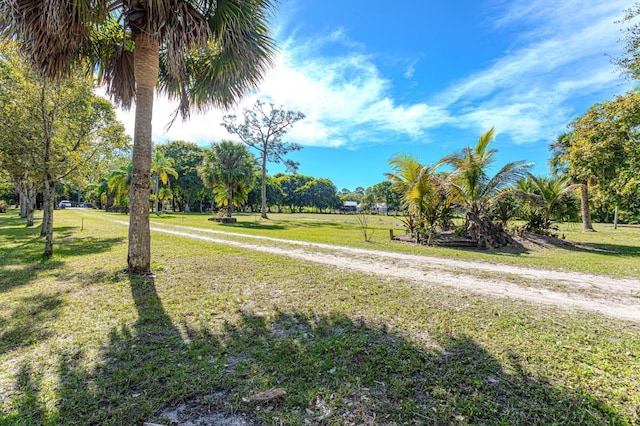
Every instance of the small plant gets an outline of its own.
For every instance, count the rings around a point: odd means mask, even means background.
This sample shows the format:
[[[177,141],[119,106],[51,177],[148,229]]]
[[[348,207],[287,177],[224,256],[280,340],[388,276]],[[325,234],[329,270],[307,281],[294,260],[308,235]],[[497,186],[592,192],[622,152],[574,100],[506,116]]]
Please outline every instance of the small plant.
[[[9,207],[6,201],[2,200],[0,200],[0,213],[6,213]]]
[[[371,242],[376,229],[370,227],[369,222],[369,216],[366,212],[362,211],[356,213],[355,216],[361,231],[366,242]]]

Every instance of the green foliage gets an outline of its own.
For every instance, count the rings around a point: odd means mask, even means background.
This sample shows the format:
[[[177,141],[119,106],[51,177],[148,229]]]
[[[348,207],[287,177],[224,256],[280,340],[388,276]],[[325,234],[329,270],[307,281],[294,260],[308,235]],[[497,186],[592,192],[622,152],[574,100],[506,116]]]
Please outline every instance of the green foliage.
[[[9,207],[8,203],[4,200],[0,200],[0,213],[6,213]]]
[[[500,194],[500,190],[516,182],[526,171],[532,165],[523,161],[517,161],[508,163],[501,168],[493,176],[489,177],[489,167],[495,161],[494,156],[498,150],[487,148],[496,135],[493,128],[480,136],[475,147],[467,146],[459,153],[448,155],[440,161],[455,167],[448,179],[447,186],[457,202],[462,205],[467,211],[477,214],[486,214],[489,206]]]
[[[169,158],[173,160],[173,168],[177,174],[177,178],[169,175],[169,184],[173,191],[174,199],[179,210],[184,211],[191,211],[198,202],[209,199],[210,191],[205,191],[204,185],[198,174],[198,167],[203,163],[204,150],[194,143],[181,141],[172,141],[165,144],[159,145],[155,148]]]
[[[230,141],[225,141],[213,144],[211,151],[205,151],[204,163],[199,170],[200,176],[206,187],[212,188],[217,204],[227,207],[227,217],[231,217],[234,205],[237,206],[245,202],[253,183],[256,165],[255,159],[244,145],[234,143]]]

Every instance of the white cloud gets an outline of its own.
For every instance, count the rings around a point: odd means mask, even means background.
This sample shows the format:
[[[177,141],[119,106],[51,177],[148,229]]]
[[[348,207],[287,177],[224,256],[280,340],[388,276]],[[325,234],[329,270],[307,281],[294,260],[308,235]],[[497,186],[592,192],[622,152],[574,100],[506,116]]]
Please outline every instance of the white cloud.
[[[519,29],[512,46],[488,68],[474,73],[431,96],[430,102],[399,102],[393,98],[393,82],[382,74],[363,44],[350,39],[342,27],[307,40],[294,36],[283,42],[274,67],[265,77],[258,92],[246,97],[234,113],[241,116],[242,108],[250,108],[257,98],[266,98],[276,104],[304,112],[307,117],[290,129],[287,139],[304,145],[354,148],[364,144],[385,143],[399,135],[409,140],[429,142],[431,131],[446,125],[483,131],[492,126],[516,143],[526,143],[549,139],[562,130],[574,115],[582,113],[573,109],[573,101],[584,96],[603,96],[601,100],[626,90],[605,53],[616,55],[620,47],[620,29],[614,22],[628,5],[626,0],[594,0],[586,7],[581,0],[505,0],[499,3],[489,27],[496,31]],[[220,124],[225,111],[211,110],[204,114],[194,113],[188,122],[176,121],[170,130],[164,131],[175,106],[160,97],[154,107],[153,136],[156,141],[181,139],[206,144],[225,138],[232,138]],[[120,115],[129,130],[134,131],[131,113]],[[415,71],[415,62],[407,66],[404,76],[409,79]],[[330,57],[322,53],[328,50],[343,52]]]
[[[577,0],[561,2],[545,0],[532,2],[528,1],[507,2],[507,10],[494,22],[497,30],[510,25],[530,29],[521,33],[520,47],[510,49],[490,67],[456,83],[435,97],[436,103],[460,118],[459,123],[484,129],[495,125],[497,130],[508,135],[516,144],[550,139],[563,130],[572,117],[585,111],[574,111],[571,105],[575,99],[602,94],[602,100],[627,88],[605,54],[616,55],[619,50],[619,28],[614,22],[619,19],[626,4],[621,1],[590,2],[589,8]]]

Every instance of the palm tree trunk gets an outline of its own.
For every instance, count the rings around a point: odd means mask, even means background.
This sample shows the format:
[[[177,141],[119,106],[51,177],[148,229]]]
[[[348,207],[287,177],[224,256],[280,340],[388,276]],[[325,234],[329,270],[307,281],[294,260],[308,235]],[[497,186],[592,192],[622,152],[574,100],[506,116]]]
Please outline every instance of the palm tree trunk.
[[[589,205],[588,190],[587,181],[581,183],[581,210],[583,226],[583,231],[588,232],[595,232],[593,228],[592,223],[590,216]]]
[[[152,142],[152,130],[153,96],[158,77],[159,59],[159,46],[158,42],[145,34],[136,34],[134,40],[134,72],[136,83],[136,104],[133,155],[132,160],[133,164],[132,181],[130,191],[130,218],[127,269],[130,274],[150,274],[150,240],[149,217],[150,177]]]

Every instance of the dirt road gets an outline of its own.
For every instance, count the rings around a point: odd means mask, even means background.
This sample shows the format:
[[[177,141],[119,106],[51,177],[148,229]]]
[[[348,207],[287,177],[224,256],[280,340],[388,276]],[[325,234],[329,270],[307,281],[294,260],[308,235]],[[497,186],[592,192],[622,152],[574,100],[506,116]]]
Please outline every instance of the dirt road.
[[[407,280],[420,286],[446,286],[462,290],[471,294],[522,300],[530,303],[554,305],[563,309],[595,311],[611,317],[640,322],[640,280],[622,279],[571,272],[543,270],[517,266],[432,257],[283,239],[165,224],[151,221],[151,232],[167,234],[274,254],[359,272]],[[116,221],[121,224],[128,225],[126,221]]]

